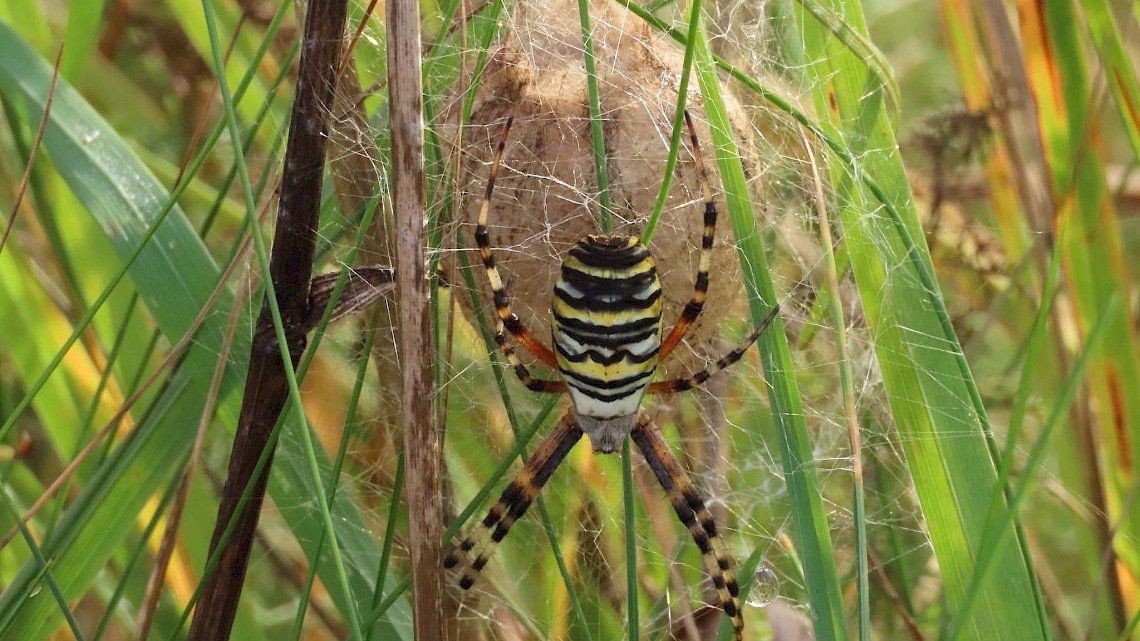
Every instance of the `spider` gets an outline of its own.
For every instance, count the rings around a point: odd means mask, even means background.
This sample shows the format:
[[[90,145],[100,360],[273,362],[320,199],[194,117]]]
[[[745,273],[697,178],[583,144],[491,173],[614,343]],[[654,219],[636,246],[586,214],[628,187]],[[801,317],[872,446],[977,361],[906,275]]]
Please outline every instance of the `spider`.
[[[450,550],[443,565],[462,570],[459,587],[468,590],[495,550],[584,433],[589,436],[595,452],[613,453],[629,435],[666,493],[677,516],[695,540],[718,596],[719,606],[732,621],[736,641],[742,640],[743,620],[739,604],[739,592],[730,557],[702,497],[641,404],[644,394],[670,394],[694,389],[721,370],[735,363],[766,329],[779,310],[777,305],[741,346],[719,359],[714,365],[685,378],[651,382],[660,362],[673,352],[701,312],[708,291],[710,257],[718,214],[691,118],[684,113],[705,202],[702,244],[694,291],[675,326],[663,339],[661,288],[653,257],[638,237],[619,234],[588,234],[566,253],[553,294],[553,351],[537,339],[511,310],[509,295],[496,267],[487,226],[488,213],[496,177],[513,119],[509,117],[495,152],[474,236],[493,294],[498,316],[495,342],[525,386],[536,393],[569,393],[572,405],[508,486],[477,529]],[[540,361],[560,373],[560,381],[533,377],[506,338],[505,331]]]

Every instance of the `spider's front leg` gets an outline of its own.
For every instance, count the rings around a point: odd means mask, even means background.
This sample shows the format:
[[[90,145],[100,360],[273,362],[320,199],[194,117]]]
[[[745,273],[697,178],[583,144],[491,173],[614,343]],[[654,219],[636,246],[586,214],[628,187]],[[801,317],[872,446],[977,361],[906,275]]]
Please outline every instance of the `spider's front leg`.
[[[498,502],[490,510],[478,528],[466,537],[447,554],[443,565],[449,569],[465,564],[459,583],[462,589],[467,590],[473,585],[478,575],[493,554],[495,547],[506,536],[513,525],[525,512],[541,491],[545,484],[583,434],[573,413],[569,411],[561,420],[556,428],[541,444],[519,473],[504,490]],[[471,552],[487,535],[489,531],[491,536],[482,545],[472,559]]]
[[[693,326],[703,309],[709,287],[709,275],[712,251],[718,214],[702,156],[700,152],[699,141],[690,115],[686,109],[684,115],[689,134],[705,204],[702,239],[698,270],[691,299],[685,306],[676,324],[662,343],[660,354],[662,360],[668,357]]]
[[[739,604],[739,588],[732,570],[732,562],[725,545],[718,533],[714,518],[707,508],[703,499],[650,418],[643,412],[632,432],[631,437],[666,493],[679,519],[688,530],[696,543],[719,598],[721,608],[732,620],[736,641],[741,641],[743,637],[743,619]]]
[[[497,317],[495,341],[499,349],[508,360],[518,378],[532,391],[550,393],[563,393],[567,390],[564,382],[548,380],[532,376],[506,339],[505,331],[509,331],[520,344],[545,364],[553,369],[558,369],[554,353],[534,336],[511,309],[509,294],[496,266],[488,225],[489,210],[496,179],[513,120],[512,116],[507,122],[495,151],[482,202],[475,232],[475,237],[479,252],[493,295]]]

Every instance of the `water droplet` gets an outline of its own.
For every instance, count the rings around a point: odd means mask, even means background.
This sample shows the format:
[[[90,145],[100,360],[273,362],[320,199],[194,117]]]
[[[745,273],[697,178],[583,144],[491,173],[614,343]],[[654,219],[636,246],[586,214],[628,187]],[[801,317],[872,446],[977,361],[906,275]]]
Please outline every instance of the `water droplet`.
[[[770,605],[779,595],[779,579],[775,571],[764,562],[756,570],[747,600],[749,606],[761,608]]]

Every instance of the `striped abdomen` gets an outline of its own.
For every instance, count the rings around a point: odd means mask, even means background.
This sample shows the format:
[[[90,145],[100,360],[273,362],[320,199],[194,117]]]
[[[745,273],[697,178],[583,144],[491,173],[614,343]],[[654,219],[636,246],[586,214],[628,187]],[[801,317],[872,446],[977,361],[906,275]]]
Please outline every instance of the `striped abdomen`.
[[[578,416],[602,419],[636,416],[645,389],[657,366],[662,330],[661,289],[654,262],[647,249],[637,237],[614,235],[590,235],[577,243],[567,254],[562,265],[561,277],[555,287],[553,303],[553,339],[558,366],[568,386]]]

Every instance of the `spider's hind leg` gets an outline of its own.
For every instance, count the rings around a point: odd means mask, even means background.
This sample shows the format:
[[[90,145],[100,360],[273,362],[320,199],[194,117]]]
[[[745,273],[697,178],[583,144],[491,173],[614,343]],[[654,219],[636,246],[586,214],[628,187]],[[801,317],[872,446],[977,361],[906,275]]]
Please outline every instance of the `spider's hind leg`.
[[[448,569],[459,568],[462,572],[458,585],[466,591],[473,585],[479,573],[489,560],[496,546],[508,534],[511,527],[524,514],[551,476],[583,434],[572,412],[568,412],[555,429],[541,444],[523,468],[504,490],[499,500],[490,510],[477,529],[465,537],[445,556],[444,565]]]
[[[703,560],[717,593],[721,608],[732,620],[736,641],[741,641],[743,636],[743,619],[739,603],[739,589],[732,567],[732,563],[725,544],[718,533],[714,518],[707,508],[703,499],[649,417],[644,412],[630,435],[666,493],[680,521],[689,531],[701,553]]]

